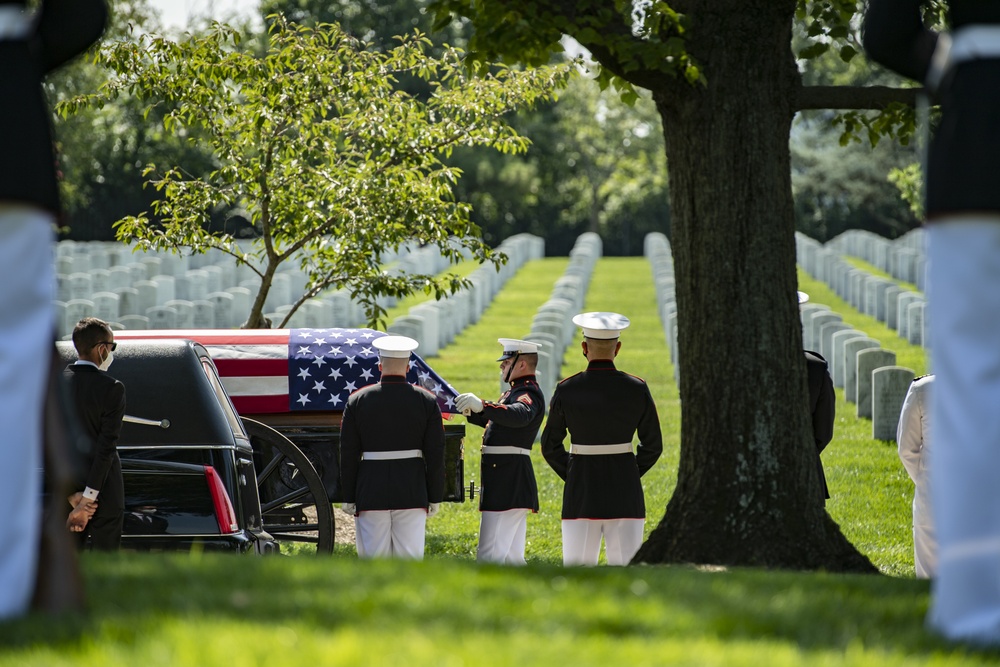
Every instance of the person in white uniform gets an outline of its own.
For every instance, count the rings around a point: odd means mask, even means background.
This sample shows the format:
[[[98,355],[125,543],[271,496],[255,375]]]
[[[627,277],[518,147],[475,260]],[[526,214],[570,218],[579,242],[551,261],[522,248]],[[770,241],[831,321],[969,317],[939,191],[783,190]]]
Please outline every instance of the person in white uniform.
[[[481,519],[477,555],[477,561],[517,565],[526,564],[525,551],[527,514],[539,510],[538,492],[530,452],[545,414],[544,397],[535,376],[538,359],[539,343],[501,337],[498,341],[503,347],[499,360],[502,381],[510,385],[497,402],[484,401],[472,393],[461,393],[456,400],[456,407],[467,416],[470,423],[485,427],[482,444],[480,505]]]
[[[931,506],[930,479],[931,438],[930,433],[930,396],[934,379],[934,375],[926,375],[915,379],[909,387],[901,410],[897,432],[898,453],[902,463],[915,486],[912,507],[912,517],[915,571],[918,578],[933,578],[937,563],[937,548],[934,532]]]
[[[87,49],[102,34],[108,13],[102,0],[43,0],[35,13],[27,12],[25,0],[0,0],[0,195],[0,265],[6,268],[0,286],[0,423],[5,439],[0,477],[0,504],[4,509],[0,522],[4,544],[0,552],[0,619],[16,616],[27,610],[35,581],[41,522],[42,413],[50,360],[53,354],[55,277],[52,255],[53,232],[60,206],[48,110],[42,90],[42,77]]]
[[[597,565],[603,537],[607,564],[627,565],[642,544],[645,518],[644,495],[640,479],[654,464],[662,453],[662,438],[656,408],[648,387],[642,379],[617,370],[614,361],[621,347],[618,335],[631,324],[623,315],[607,312],[590,312],[575,316],[572,321],[583,329],[582,350],[588,361],[587,369],[560,382],[550,404],[548,420],[541,438],[542,452],[547,462],[565,482],[562,511],[563,565]],[[571,442],[569,452],[563,444],[568,430]],[[632,439],[638,433],[639,444],[633,452]]]
[[[409,384],[406,380],[410,354],[418,342],[405,336],[383,336],[373,340],[372,345],[379,350],[381,378],[379,382],[359,389],[348,398],[342,421],[340,446],[343,510],[355,517],[357,551],[360,558],[393,557],[422,560],[424,553],[426,519],[437,513],[444,494],[444,433],[441,414],[435,395],[423,388]]]

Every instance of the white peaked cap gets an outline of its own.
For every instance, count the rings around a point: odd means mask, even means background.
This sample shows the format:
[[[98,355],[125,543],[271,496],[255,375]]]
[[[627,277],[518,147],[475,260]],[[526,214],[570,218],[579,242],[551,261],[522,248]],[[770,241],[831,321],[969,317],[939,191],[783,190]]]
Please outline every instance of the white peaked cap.
[[[411,338],[405,336],[391,335],[387,335],[373,340],[372,345],[379,350],[381,358],[409,358],[411,351],[415,350],[418,346],[418,342]]]
[[[584,336],[593,339],[613,339],[618,338],[621,331],[629,327],[630,321],[626,316],[612,312],[589,312],[579,314],[573,317],[572,322],[583,329]]]
[[[503,354],[495,361],[501,361],[512,357],[516,354],[537,354],[541,344],[536,342],[532,342],[518,339],[504,338],[500,338],[496,340],[503,346]]]
[[[809,295],[806,293],[801,291],[797,291],[798,299],[798,303],[801,304],[807,303],[809,300]]]

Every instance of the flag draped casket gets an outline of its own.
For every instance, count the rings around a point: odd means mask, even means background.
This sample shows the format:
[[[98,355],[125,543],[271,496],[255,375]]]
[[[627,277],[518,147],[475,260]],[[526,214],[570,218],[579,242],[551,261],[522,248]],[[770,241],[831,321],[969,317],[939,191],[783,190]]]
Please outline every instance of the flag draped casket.
[[[281,432],[306,453],[323,479],[331,500],[339,500],[339,428],[342,411],[351,393],[380,379],[378,352],[371,341],[388,334],[371,329],[302,329],[256,330],[192,329],[186,330],[128,330],[115,332],[116,339],[184,338],[201,343],[209,351],[226,391],[240,415],[261,421]],[[463,444],[464,424],[446,424],[446,500],[461,502],[464,498]],[[445,418],[454,413],[455,390],[415,353],[411,357],[407,380],[434,393]]]

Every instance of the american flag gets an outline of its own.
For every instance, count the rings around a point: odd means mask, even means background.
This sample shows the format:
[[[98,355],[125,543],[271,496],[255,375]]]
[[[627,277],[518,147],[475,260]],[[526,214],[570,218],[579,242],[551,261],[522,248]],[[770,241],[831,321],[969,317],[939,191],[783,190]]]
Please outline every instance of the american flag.
[[[380,380],[378,351],[370,343],[386,333],[364,328],[302,328],[274,330],[173,330],[116,332],[116,340],[155,338],[182,338],[197,341],[206,347],[217,367],[224,387],[238,412],[244,415],[306,411],[342,411],[351,392]],[[458,393],[414,352],[410,359],[407,380],[412,384],[423,387],[435,395],[442,413],[455,413],[454,400]]]

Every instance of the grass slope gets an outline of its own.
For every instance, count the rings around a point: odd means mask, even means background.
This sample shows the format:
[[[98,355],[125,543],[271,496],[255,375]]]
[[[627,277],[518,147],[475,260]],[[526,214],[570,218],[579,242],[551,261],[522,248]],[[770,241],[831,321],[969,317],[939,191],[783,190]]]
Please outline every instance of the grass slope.
[[[542,511],[528,520],[528,567],[477,566],[473,558],[479,518],[474,503],[450,504],[428,526],[428,559],[423,562],[361,562],[342,549],[334,559],[306,557],[244,558],[211,554],[84,554],[83,562],[91,603],[90,613],[53,619],[37,615],[0,625],[0,667],[241,665],[720,665],[1000,665],[1000,654],[946,645],[923,630],[929,584],[913,579],[909,521],[910,488],[891,443],[872,441],[869,422],[856,419],[838,391],[838,431],[823,457],[833,496],[828,508],[850,539],[890,576],[854,576],[750,570],[702,571],[687,567],[561,568],[558,510],[562,484],[536,452],[533,457],[542,497]],[[640,258],[605,258],[598,263],[585,309],[621,311],[634,321],[624,335],[618,367],[646,378],[656,399],[666,443],[665,455],[643,480],[649,509],[647,531],[658,522],[676,481],[680,409],[653,296],[650,265]],[[458,389],[494,398],[498,392],[496,337],[525,335],[534,313],[566,266],[564,257],[530,262],[512,279],[480,321],[429,362]],[[800,287],[850,320],[855,315],[820,285],[800,275]],[[467,479],[478,479],[478,445],[483,430],[469,426],[466,443]],[[585,364],[575,343],[567,352],[563,374],[575,372]],[[864,319],[854,325],[871,333],[878,328]]]

